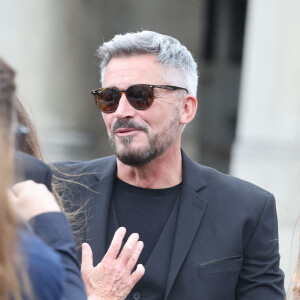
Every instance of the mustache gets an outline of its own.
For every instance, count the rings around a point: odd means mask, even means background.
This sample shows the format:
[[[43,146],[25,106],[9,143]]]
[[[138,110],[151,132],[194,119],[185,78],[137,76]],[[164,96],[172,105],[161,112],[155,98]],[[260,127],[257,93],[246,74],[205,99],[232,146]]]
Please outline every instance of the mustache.
[[[111,129],[111,134],[113,134],[114,135],[117,129],[121,128],[125,128],[136,129],[142,131],[143,131],[146,133],[148,133],[148,129],[147,127],[137,123],[131,120],[123,120],[119,119],[121,120],[117,120],[113,125]]]

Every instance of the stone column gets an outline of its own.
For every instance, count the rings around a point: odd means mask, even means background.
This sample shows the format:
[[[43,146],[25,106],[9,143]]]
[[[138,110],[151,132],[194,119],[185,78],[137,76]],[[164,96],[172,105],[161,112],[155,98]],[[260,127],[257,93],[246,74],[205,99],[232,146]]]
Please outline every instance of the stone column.
[[[231,170],[232,175],[248,180],[274,193],[277,203],[277,209],[279,221],[279,231],[281,259],[281,266],[286,274],[286,287],[289,282],[290,276],[295,266],[295,260],[299,250],[298,236],[299,225],[296,230],[292,247],[293,230],[300,213],[300,61],[299,57],[300,49],[300,19],[298,14],[300,10],[300,1],[296,0],[285,1],[281,0],[250,0],[248,9],[242,78],[238,118],[238,124],[235,143],[232,151]]]

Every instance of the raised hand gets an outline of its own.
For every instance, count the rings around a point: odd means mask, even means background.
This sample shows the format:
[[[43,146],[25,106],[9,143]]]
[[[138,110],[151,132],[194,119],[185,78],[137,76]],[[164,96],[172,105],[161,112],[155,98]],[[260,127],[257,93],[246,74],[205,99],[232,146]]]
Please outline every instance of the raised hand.
[[[132,271],[137,262],[144,245],[142,241],[139,241],[139,235],[136,233],[131,234],[121,252],[120,251],[121,247],[126,231],[125,227],[120,227],[115,233],[110,246],[107,252],[100,263],[95,268],[93,265],[93,259],[91,247],[86,243],[82,244],[82,261],[81,272],[88,296],[88,300],[124,300],[131,290],[144,274],[145,270],[143,266],[139,264],[134,272]]]

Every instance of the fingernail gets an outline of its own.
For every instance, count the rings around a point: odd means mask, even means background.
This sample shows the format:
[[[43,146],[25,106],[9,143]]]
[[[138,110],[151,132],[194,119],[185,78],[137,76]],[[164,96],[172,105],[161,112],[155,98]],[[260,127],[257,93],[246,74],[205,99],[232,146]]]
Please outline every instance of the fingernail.
[[[132,233],[131,236],[137,239],[139,239],[139,234],[137,233]]]
[[[138,264],[137,266],[137,270],[139,268],[144,270],[145,273],[145,269],[143,265],[142,264]]]
[[[123,232],[121,231],[126,231],[126,228],[124,227],[119,227],[118,231]]]

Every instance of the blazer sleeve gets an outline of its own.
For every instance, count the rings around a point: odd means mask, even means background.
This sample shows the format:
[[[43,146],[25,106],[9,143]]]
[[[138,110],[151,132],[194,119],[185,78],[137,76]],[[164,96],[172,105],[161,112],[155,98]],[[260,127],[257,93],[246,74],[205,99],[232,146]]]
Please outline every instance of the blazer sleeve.
[[[284,275],[279,266],[280,257],[279,253],[278,236],[278,230],[277,217],[274,197],[270,194],[268,194],[265,204],[258,222],[249,240],[244,249],[244,261],[240,276],[236,293],[236,299],[243,300],[263,300],[267,299],[278,300],[285,300],[284,283]]]
[[[26,271],[29,277],[33,294],[35,295],[34,299],[45,300],[63,300],[65,284],[65,276],[60,259],[59,255],[44,243],[30,231],[26,229],[30,226],[24,227],[23,224],[18,228],[18,243],[22,254],[22,258],[24,258],[24,264],[26,267]],[[23,300],[29,300],[33,298],[27,294],[24,289],[21,289]]]
[[[64,267],[66,280],[65,293],[65,300],[80,300],[87,299],[83,282],[81,278],[79,264],[75,253],[73,236],[72,235],[71,230],[66,217],[63,213],[52,212],[38,215],[30,220],[30,224],[32,225],[34,233],[42,239],[45,243],[56,251],[60,255],[62,263]]]

